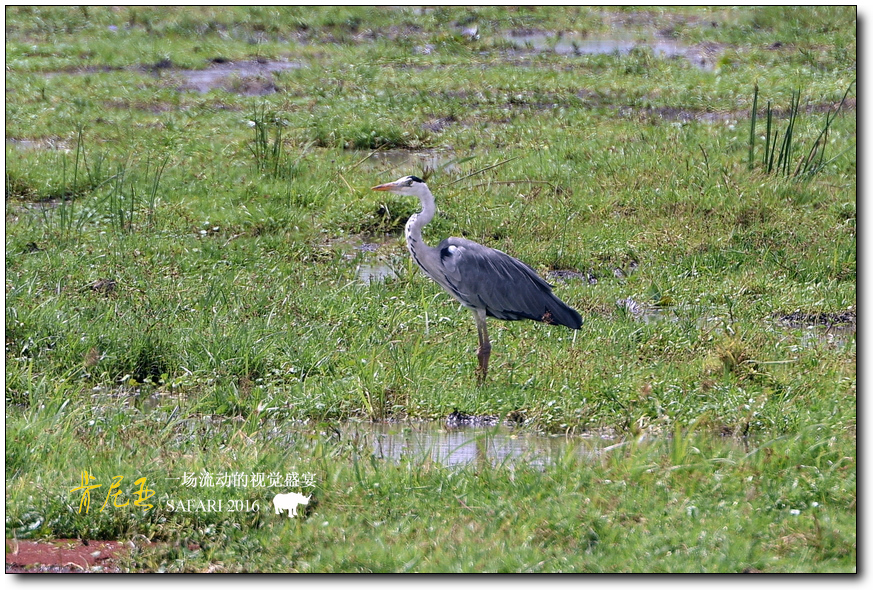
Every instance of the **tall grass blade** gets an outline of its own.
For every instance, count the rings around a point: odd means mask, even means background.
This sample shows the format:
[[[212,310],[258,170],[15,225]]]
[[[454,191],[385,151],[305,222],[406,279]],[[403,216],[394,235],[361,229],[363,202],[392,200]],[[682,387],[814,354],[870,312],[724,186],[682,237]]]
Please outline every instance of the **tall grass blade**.
[[[757,116],[757,106],[759,89],[757,83],[756,83],[754,87],[753,104],[751,114],[751,125],[749,143],[748,168],[751,170],[754,166],[754,156],[755,136]]]
[[[844,93],[842,98],[836,109],[832,112],[829,110],[827,114],[824,127],[816,139],[806,158],[803,162],[803,166],[796,171],[795,176],[804,175],[811,175],[822,169],[824,165],[824,159],[827,142],[831,125],[841,110],[852,87],[855,83],[854,79],[849,85]],[[813,165],[816,155],[818,155],[818,162]]]
[[[266,105],[261,105],[253,110],[250,121],[254,134],[253,140],[248,147],[254,158],[256,170],[261,173],[266,173],[275,178],[281,176],[283,163],[285,159],[282,134],[282,129],[287,123],[276,114],[267,111]],[[272,126],[273,130],[272,137],[270,131]]]
[[[825,150],[830,134],[831,125],[844,105],[849,92],[856,82],[851,81],[836,109],[827,113],[824,125],[804,156],[799,159],[796,164],[793,163],[794,155],[798,148],[796,137],[796,127],[800,109],[801,89],[799,88],[791,93],[788,112],[788,121],[779,143],[779,130],[774,129],[773,120],[773,110],[770,100],[766,104],[766,130],[764,136],[764,148],[762,158],[762,167],[766,174],[776,173],[786,178],[790,176],[796,178],[817,173],[825,164]],[[757,126],[757,107],[759,88],[756,82],[754,87],[749,140],[748,165],[750,170],[754,168],[754,156],[755,134]]]
[[[799,97],[792,91],[789,110],[789,119],[782,142],[776,166],[776,172],[784,176],[788,175],[791,147],[793,136],[794,123],[796,118],[797,110],[799,103]]]
[[[149,220],[149,226],[154,227],[155,212],[157,207],[158,195],[161,178],[169,161],[169,154],[162,161],[158,163],[150,180],[148,188],[148,201],[147,201]],[[147,161],[146,170],[147,179],[149,175],[150,162]]]
[[[774,166],[774,161],[776,153],[776,149],[775,148],[777,140],[780,132],[776,130],[773,136],[772,147],[768,164],[767,169],[768,174],[772,173]]]
[[[772,169],[772,160],[771,151],[775,142],[775,137],[771,145],[772,117],[772,111],[771,102],[768,100],[767,105],[766,128],[765,145],[763,165],[768,174]]]

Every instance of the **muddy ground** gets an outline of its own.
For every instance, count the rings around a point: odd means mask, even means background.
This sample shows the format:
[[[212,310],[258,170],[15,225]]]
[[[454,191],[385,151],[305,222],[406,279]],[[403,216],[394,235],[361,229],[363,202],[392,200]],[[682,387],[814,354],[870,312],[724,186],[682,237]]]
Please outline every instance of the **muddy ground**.
[[[115,541],[85,541],[73,539],[62,539],[47,541],[35,541],[6,539],[6,557],[5,568],[6,573],[122,573],[116,562],[128,553],[132,547],[130,543]]]

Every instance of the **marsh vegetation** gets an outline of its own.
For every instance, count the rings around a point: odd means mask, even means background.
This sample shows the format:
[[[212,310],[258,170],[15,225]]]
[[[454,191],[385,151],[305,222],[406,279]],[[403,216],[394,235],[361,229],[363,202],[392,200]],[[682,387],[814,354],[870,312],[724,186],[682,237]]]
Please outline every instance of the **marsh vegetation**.
[[[852,7],[678,8],[638,10],[584,8],[6,7],[6,285],[5,290],[6,536],[131,540],[137,545],[123,566],[135,571],[853,571],[856,563],[856,110],[856,17]],[[426,175],[441,210],[424,237],[464,236],[519,257],[541,273],[586,320],[581,332],[527,322],[493,322],[490,380],[476,387],[473,321],[410,262],[400,231],[418,203],[368,188],[404,174]],[[379,456],[363,424],[374,421],[402,430],[455,413],[494,417],[523,436],[567,437],[549,461],[443,463],[426,455]],[[273,518],[269,488],[184,488],[180,477],[201,471],[314,472],[313,500],[299,519]],[[98,509],[114,475],[149,478],[155,509]],[[261,502],[260,512],[171,512],[167,500],[208,497]],[[104,483],[88,514],[80,514],[75,488],[85,468]],[[585,433],[609,433],[609,448],[579,453]]]

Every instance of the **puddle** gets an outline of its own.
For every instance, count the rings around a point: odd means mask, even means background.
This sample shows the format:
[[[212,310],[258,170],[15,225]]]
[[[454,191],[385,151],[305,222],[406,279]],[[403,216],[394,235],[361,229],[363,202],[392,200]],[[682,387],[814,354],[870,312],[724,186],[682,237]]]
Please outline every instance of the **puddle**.
[[[303,66],[297,62],[264,61],[235,62],[217,63],[203,70],[167,70],[166,75],[184,78],[183,84],[179,87],[179,91],[193,91],[204,94],[216,89],[220,89],[248,96],[258,96],[272,93],[277,91],[274,82],[274,74],[289,70],[298,69]]]
[[[342,257],[349,261],[358,261],[355,271],[355,278],[365,285],[396,278],[397,276],[390,264],[385,259],[389,257],[379,253],[383,248],[388,248],[392,251],[396,250],[397,237],[389,235],[378,235],[376,236],[357,236],[329,241],[324,247],[342,251]]]
[[[393,279],[398,277],[391,267],[386,264],[385,263],[369,263],[359,264],[355,272],[356,278],[363,283],[368,285],[374,282],[382,282],[388,279]]]
[[[857,318],[855,311],[847,310],[846,312],[834,313],[808,313],[796,312],[778,317],[779,322],[785,329],[802,330],[800,337],[800,346],[804,348],[824,345],[836,348],[846,347],[856,342]]]
[[[181,91],[192,91],[204,94],[216,89],[220,89],[248,96],[260,96],[278,91],[274,82],[274,74],[303,67],[300,62],[272,61],[252,61],[226,62],[218,60],[203,70],[189,70],[175,69],[170,62],[161,62],[157,64],[145,66],[134,66],[127,68],[103,68],[85,67],[77,69],[43,73],[44,78],[49,79],[59,75],[90,75],[104,73],[114,73],[123,70],[141,72],[147,71],[159,77],[179,80],[180,84],[177,89]]]
[[[619,309],[623,309],[632,317],[637,321],[644,323],[650,323],[664,320],[671,316],[670,312],[665,308],[638,302],[630,298],[625,299],[620,299],[616,301],[616,305]]]
[[[6,138],[6,145],[21,150],[69,150],[66,144],[60,141],[55,141],[48,139],[42,139],[36,140],[26,139]]]
[[[616,300],[616,307],[623,310],[635,320],[644,323],[649,323],[662,321],[666,319],[678,320],[676,313],[670,308],[658,305],[637,301],[629,297],[630,298]]]
[[[489,463],[494,465],[522,463],[539,467],[555,464],[569,452],[585,457],[593,458],[615,446],[618,441],[611,435],[599,434],[569,437],[559,436],[555,437],[519,432],[508,426],[448,428],[443,423],[386,424],[381,423],[349,425],[342,436],[361,439],[367,437],[372,439],[371,447],[376,458],[398,461],[408,459],[413,461],[430,460],[448,466],[461,466],[473,463]]]
[[[741,119],[748,118],[748,113],[733,112],[729,111],[715,112],[672,107],[645,107],[639,108],[624,106],[617,108],[617,116],[624,118],[633,118],[646,121],[655,120],[662,120],[682,124],[694,121],[710,124],[716,124],[723,123],[733,128]]]
[[[673,40],[660,38],[644,39],[627,34],[617,33],[607,37],[592,37],[574,33],[518,32],[510,32],[503,35],[503,39],[511,43],[518,49],[525,49],[540,52],[548,51],[561,55],[577,55],[612,54],[625,55],[637,48],[649,48],[657,58],[672,58],[679,57],[687,59],[693,66],[710,71],[714,66],[714,60],[717,56],[717,49],[710,44],[695,46],[686,45]]]
[[[366,170],[386,173],[399,170],[406,173],[412,173],[425,170],[440,170],[451,173],[457,173],[461,171],[459,166],[455,163],[457,159],[453,153],[433,150],[424,150],[420,151],[399,149],[390,149],[371,152],[361,152],[360,167]]]
[[[856,343],[856,327],[853,325],[840,325],[838,326],[811,326],[804,329],[801,336],[800,345],[805,348],[820,346],[825,346],[835,348],[843,348]]]

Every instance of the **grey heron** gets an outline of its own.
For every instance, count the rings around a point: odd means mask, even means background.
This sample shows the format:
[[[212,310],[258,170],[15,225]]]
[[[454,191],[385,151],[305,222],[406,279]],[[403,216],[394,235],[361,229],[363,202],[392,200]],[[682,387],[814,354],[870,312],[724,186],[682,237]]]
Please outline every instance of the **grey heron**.
[[[582,319],[577,311],[567,305],[552,293],[552,287],[529,266],[503,252],[463,238],[451,237],[442,240],[437,247],[430,247],[422,240],[422,228],[432,220],[437,210],[434,197],[422,178],[414,176],[404,176],[395,181],[371,188],[378,191],[389,191],[395,194],[416,197],[421,201],[421,211],[411,216],[405,226],[405,235],[408,249],[413,259],[424,272],[463,305],[472,310],[476,322],[479,342],[477,354],[479,363],[478,374],[480,384],[486,378],[491,349],[486,323],[486,316],[504,320],[519,320],[526,319],[578,329],[582,326]]]

